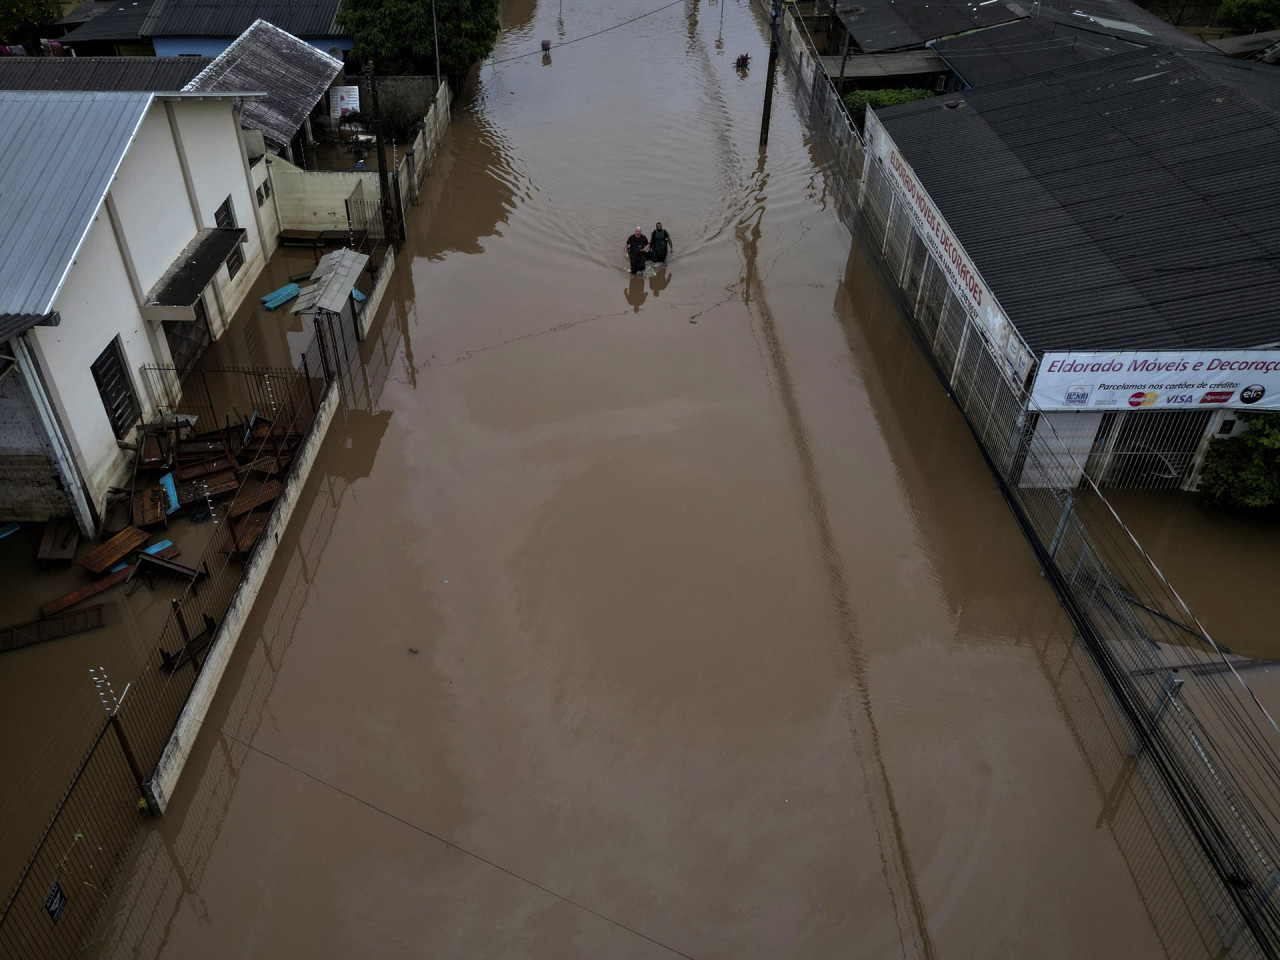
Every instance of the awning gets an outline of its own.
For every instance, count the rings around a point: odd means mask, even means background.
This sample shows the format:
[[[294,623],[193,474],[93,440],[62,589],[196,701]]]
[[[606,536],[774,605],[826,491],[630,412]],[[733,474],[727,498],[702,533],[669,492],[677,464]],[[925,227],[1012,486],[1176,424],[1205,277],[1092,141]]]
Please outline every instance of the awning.
[[[345,307],[357,280],[369,261],[369,256],[348,248],[336,250],[322,257],[311,277],[314,284],[301,292],[292,310],[293,313],[314,312],[321,310],[333,313],[341,313]]]
[[[237,244],[244,240],[247,231],[242,228],[206,228],[199,231],[170,266],[147,295],[147,306],[189,308],[193,306]]]
[[[49,314],[0,314],[0,343],[19,335],[36,326],[57,326],[60,322],[60,314],[55,311]]]

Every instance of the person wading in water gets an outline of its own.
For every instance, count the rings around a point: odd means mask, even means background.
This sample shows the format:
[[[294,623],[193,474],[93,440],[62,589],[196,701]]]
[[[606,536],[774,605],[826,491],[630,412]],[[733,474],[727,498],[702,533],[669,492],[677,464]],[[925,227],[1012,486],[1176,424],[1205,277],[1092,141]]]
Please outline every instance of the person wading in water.
[[[674,244],[670,235],[662,226],[662,222],[657,222],[649,241],[649,258],[655,262],[662,263],[666,261],[669,249],[674,253]]]
[[[646,263],[645,252],[650,243],[644,235],[641,227],[637,226],[633,234],[626,239],[625,248],[630,260],[630,273],[639,275],[645,271]]]

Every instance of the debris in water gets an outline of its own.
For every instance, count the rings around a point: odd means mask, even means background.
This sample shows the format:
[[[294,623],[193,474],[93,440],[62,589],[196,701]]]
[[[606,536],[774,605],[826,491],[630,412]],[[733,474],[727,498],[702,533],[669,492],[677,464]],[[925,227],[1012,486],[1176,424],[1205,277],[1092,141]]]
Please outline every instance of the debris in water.
[[[408,650],[411,654],[415,654],[415,655],[419,653],[418,649],[413,647],[409,647]]]

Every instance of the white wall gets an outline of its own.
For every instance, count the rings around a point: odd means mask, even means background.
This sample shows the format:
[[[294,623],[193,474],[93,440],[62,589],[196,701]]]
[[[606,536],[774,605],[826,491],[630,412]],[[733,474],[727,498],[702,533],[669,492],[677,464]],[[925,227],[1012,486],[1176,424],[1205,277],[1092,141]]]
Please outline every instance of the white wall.
[[[258,209],[264,232],[265,255],[269,259],[278,247],[279,221],[273,187],[272,193]],[[265,185],[269,186],[269,161],[266,155],[251,166],[251,171],[255,193],[255,203],[257,189]]]
[[[236,224],[247,230],[248,241],[241,248],[245,263],[233,279],[224,265],[214,281],[227,314],[225,318],[213,319],[215,337],[220,336],[232,316],[245,298],[265,264],[265,253],[254,215],[256,200],[247,180],[240,151],[240,129],[235,120],[230,100],[184,100],[173,103],[204,225],[209,228],[215,225],[214,213],[227,197],[231,196]]]
[[[50,397],[89,489],[85,492],[100,511],[109,487],[126,478],[129,464],[118,445],[89,368],[117,334],[125,351],[127,369],[145,417],[153,414],[139,373],[142,364],[170,362],[162,334],[158,339],[158,352],[137,304],[106,213],[101,210],[54,306],[63,318],[58,327],[35,327],[27,335],[49,388]]]
[[[369,172],[319,172],[291,169],[278,159],[272,162],[271,176],[279,212],[281,229],[320,230],[347,230],[346,199],[360,182],[364,182],[364,199],[376,202],[379,196],[378,174]]]
[[[163,105],[154,105],[144,120],[110,190],[144,295],[151,289],[195,235],[197,228],[191,209],[177,151]]]

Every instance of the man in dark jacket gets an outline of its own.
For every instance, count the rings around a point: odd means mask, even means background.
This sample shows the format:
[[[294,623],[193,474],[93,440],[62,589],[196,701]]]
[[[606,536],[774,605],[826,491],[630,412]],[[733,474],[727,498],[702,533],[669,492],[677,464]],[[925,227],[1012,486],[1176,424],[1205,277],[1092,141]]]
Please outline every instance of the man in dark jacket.
[[[665,262],[669,250],[674,253],[674,245],[669,233],[663,228],[661,222],[657,222],[654,231],[651,235],[649,243],[649,258],[655,262]]]
[[[645,252],[649,245],[649,241],[645,237],[641,228],[637,226],[633,234],[626,239],[625,248],[630,260],[630,272],[635,275],[644,273],[646,266],[646,259]]]

